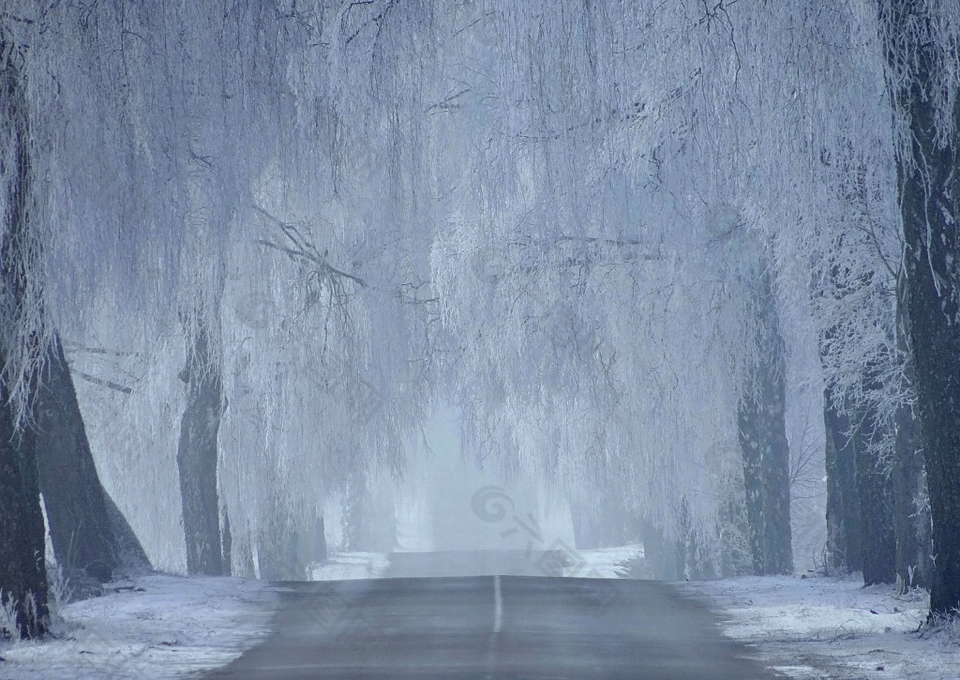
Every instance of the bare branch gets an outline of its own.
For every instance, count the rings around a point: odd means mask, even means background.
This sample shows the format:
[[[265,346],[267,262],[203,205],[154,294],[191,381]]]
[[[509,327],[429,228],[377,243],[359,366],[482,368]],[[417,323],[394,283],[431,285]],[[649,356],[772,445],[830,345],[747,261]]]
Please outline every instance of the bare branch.
[[[76,375],[85,380],[94,384],[127,394],[132,394],[132,388],[104,379],[98,378],[87,373],[78,371]]]
[[[321,254],[314,244],[304,237],[294,225],[284,222],[257,205],[252,208],[259,214],[278,226],[290,242],[294,245],[292,249],[263,239],[256,239],[257,243],[283,252],[294,258],[299,258],[316,265],[320,272],[328,276],[344,279],[349,279],[364,288],[368,286],[362,278],[339,269],[329,264],[326,259],[326,250]]]

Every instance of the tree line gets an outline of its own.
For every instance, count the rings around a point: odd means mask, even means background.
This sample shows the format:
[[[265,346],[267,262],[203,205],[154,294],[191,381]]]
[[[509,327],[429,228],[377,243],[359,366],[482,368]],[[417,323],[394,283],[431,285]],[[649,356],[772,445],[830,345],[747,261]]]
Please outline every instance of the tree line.
[[[139,355],[151,380],[81,374],[132,423],[131,443],[175,461],[188,572],[269,574],[267,555],[301,551],[322,524],[322,500],[334,493],[362,494],[364,476],[379,468],[402,474],[404,442],[438,396],[461,408],[475,455],[517,472],[536,473],[583,500],[601,489],[632,516],[662,576],[792,572],[790,394],[797,378],[819,386],[827,499],[825,569],[863,571],[864,581],[930,586],[932,613],[948,613],[960,605],[957,431],[956,147],[960,7],[917,0],[766,5],[688,0],[654,7],[596,3],[418,1],[215,3],[190,8],[115,0],[93,4],[21,0],[0,11],[0,278],[2,285],[0,589],[17,607],[21,635],[42,635],[45,618],[44,511],[57,559],[75,579],[108,580],[116,570],[146,565],[146,554],[99,479],[87,433],[110,424],[85,421],[68,362],[74,347]],[[163,420],[155,407],[162,396],[180,412]],[[106,337],[123,345],[107,350],[93,341]]]

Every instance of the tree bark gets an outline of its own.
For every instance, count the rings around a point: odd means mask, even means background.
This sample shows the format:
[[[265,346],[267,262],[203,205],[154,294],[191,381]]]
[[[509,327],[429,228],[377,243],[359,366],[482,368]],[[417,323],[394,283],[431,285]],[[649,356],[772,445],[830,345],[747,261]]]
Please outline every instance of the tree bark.
[[[789,452],[785,421],[785,369],[783,340],[781,336],[771,273],[765,269],[758,277],[755,302],[757,311],[755,320],[758,355],[750,365],[745,389],[738,406],[738,421],[750,541],[755,575],[787,574],[793,572],[792,537],[790,522],[790,485]]]
[[[222,556],[223,574],[229,576],[233,574],[233,543],[228,510],[225,505],[222,509],[222,527],[221,525]]]
[[[15,606],[19,630],[15,633],[26,638],[40,637],[45,633],[47,622],[47,578],[45,565],[44,526],[40,502],[34,434],[29,428],[16,429],[14,413],[8,404],[9,396],[5,387],[0,384],[0,556],[0,599],[5,606],[12,601]],[[0,630],[0,638],[5,633],[11,635],[16,632]]]
[[[891,476],[881,469],[872,443],[880,436],[875,413],[872,409],[861,415],[851,438],[855,451],[857,474],[857,493],[860,504],[860,516],[862,571],[865,585],[895,582],[896,546],[893,521],[893,488]]]
[[[933,551],[930,517],[926,501],[926,478],[924,473],[923,452],[911,399],[907,399],[898,409],[895,422],[896,431],[895,450],[892,472],[894,507],[894,528],[896,539],[896,572],[899,586],[903,592],[914,587],[930,588],[933,566],[931,559]],[[905,388],[911,395],[915,394],[915,372],[909,346],[904,311],[905,280],[902,275],[898,278],[897,335],[897,346],[905,360],[904,374]]]
[[[177,459],[180,484],[188,573],[193,574],[224,575],[217,480],[218,450],[218,432],[224,408],[221,379],[218,368],[211,361],[208,332],[202,324],[198,324],[196,332],[188,349],[186,366],[180,377],[187,384],[187,401],[182,419]]]
[[[74,387],[59,338],[55,336],[48,349],[34,414],[34,423],[40,478],[52,544],[58,563],[75,588],[88,579],[105,582],[111,579],[115,571],[134,567],[149,568],[149,563],[138,541],[118,510],[111,511],[106,492],[101,485],[86,434]],[[123,537],[114,534],[127,531]]]
[[[862,570],[860,522],[860,504],[857,490],[856,457],[849,435],[851,428],[849,420],[836,404],[828,388],[824,393],[824,419],[826,439],[825,457],[827,484],[826,516],[827,524],[827,569],[832,572],[848,573]]]
[[[641,537],[643,545],[645,559],[653,571],[654,578],[658,580],[671,581],[680,580],[684,573],[683,543],[672,544],[664,538],[663,530],[646,521],[642,525]]]
[[[897,413],[896,449],[892,473],[894,505],[894,528],[896,539],[896,574],[905,589],[916,587],[929,588],[933,565],[931,559],[933,551],[929,512],[919,501],[925,494],[926,481],[923,468],[923,453],[915,425],[913,412],[909,405],[902,405]]]
[[[324,517],[321,513],[314,527],[313,554],[313,561],[320,563],[325,562],[328,558],[328,551],[325,533],[325,522]]]
[[[0,347],[0,366],[4,369],[0,379],[0,557],[0,597],[4,604],[14,603],[18,630],[4,632],[30,638],[43,636],[47,623],[47,585],[45,563],[44,526],[41,506],[34,433],[26,424],[13,406],[6,363],[12,347]],[[0,189],[2,193],[0,223],[0,289],[3,293],[4,323],[14,325],[24,306],[32,304],[27,297],[29,271],[31,184],[32,180],[27,105],[19,62],[23,56],[0,35]],[[39,340],[31,335],[27,354],[33,359],[39,359]],[[27,375],[27,392],[32,401],[38,376]]]
[[[939,82],[940,61],[951,58],[934,38],[925,3],[914,0],[887,0],[881,4],[888,63],[894,74],[890,81],[896,108],[905,116],[910,127],[909,147],[901,151],[898,158],[899,193],[904,241],[907,324],[916,373],[917,413],[926,465],[933,531],[935,566],[931,588],[931,615],[949,615],[960,608],[960,415],[960,285],[957,272],[958,244],[957,224],[960,219],[960,140],[956,139],[960,125],[960,99],[955,91],[949,129],[942,130],[936,107],[947,100]],[[906,65],[906,77],[898,77]]]

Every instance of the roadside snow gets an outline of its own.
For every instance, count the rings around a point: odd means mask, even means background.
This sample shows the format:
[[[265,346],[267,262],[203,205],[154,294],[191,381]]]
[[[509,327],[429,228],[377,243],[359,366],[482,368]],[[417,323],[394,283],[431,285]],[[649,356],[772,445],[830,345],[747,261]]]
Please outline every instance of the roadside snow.
[[[960,649],[957,644],[957,634],[945,630],[920,636],[916,631],[927,614],[928,598],[922,590],[897,598],[892,586],[863,587],[859,578],[792,577],[747,577],[717,581],[680,584],[681,589],[706,599],[723,617],[724,633],[755,646],[762,659],[787,676],[800,679],[831,679],[892,678],[910,680],[960,679]]]
[[[107,584],[105,595],[65,605],[51,635],[42,641],[0,642],[0,680],[114,680],[135,678],[166,679],[192,677],[225,665],[267,636],[280,585],[250,579],[194,577],[155,574]],[[377,578],[389,563],[386,555],[375,553],[342,553],[311,569],[313,581]]]
[[[371,579],[379,578],[386,569],[389,563],[389,558],[387,554],[381,553],[353,552],[346,552],[342,553],[331,553],[326,562],[310,566],[311,581]]]
[[[0,643],[0,680],[61,680],[67,678],[106,680],[137,678],[181,678],[225,665],[266,636],[273,609],[274,596],[268,583],[232,578],[195,578],[157,574],[107,584],[107,595],[67,604],[61,613],[63,620],[55,625],[53,635],[40,642]]]
[[[623,563],[638,557],[642,554],[643,550],[642,544],[632,544],[618,547],[572,551],[569,555],[569,564],[565,567],[563,575],[567,577],[586,578],[622,578],[621,570]]]

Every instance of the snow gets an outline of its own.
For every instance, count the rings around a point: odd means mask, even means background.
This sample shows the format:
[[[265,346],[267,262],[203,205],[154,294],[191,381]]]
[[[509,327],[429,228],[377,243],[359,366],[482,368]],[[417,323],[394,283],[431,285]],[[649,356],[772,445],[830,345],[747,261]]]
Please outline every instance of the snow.
[[[681,589],[707,600],[722,616],[724,633],[754,646],[763,660],[787,676],[800,679],[821,678],[841,679],[880,678],[927,680],[960,678],[960,650],[957,632],[946,628],[921,634],[916,632],[928,613],[928,595],[919,590],[897,598],[893,585],[864,587],[858,576],[843,578],[786,576],[782,577],[746,577],[717,581],[681,584]]]
[[[622,568],[623,563],[638,557],[643,551],[642,544],[631,544],[625,546],[575,551],[573,563],[564,568],[564,577],[587,578],[621,578],[622,576],[619,572]]]
[[[51,635],[46,640],[3,643],[0,647],[0,680],[57,680],[68,678],[107,680],[125,678],[180,678],[225,665],[266,636],[275,596],[268,583],[232,578],[199,578],[154,574],[127,581],[107,584],[105,595],[68,604],[63,609]]]
[[[389,563],[389,556],[383,553],[361,552],[332,553],[326,562],[312,565],[310,569],[311,581],[371,579],[380,577],[386,569]]]
[[[61,680],[65,678],[97,680],[140,678],[164,679],[190,677],[227,664],[267,636],[280,585],[249,579],[177,576],[154,574],[107,584],[105,595],[68,604],[63,609],[51,635],[46,640],[0,643],[0,680]],[[378,577],[388,565],[388,556],[380,553],[342,553],[332,555],[329,562],[312,567],[312,580],[346,580]]]
[[[65,605],[52,635],[47,640],[0,644],[0,680],[116,679],[145,677],[162,679],[191,677],[224,665],[266,637],[281,584],[231,578],[190,577],[155,574],[108,584],[105,595]],[[720,614],[724,633],[750,645],[763,661],[787,676],[798,680],[882,678],[929,680],[960,678],[960,625],[923,633],[915,632],[926,617],[928,599],[924,590],[897,597],[892,586],[863,587],[858,578],[744,577],[719,581],[679,583],[681,590],[708,603]],[[384,553],[334,553],[327,562],[310,568],[313,580],[347,580],[381,577],[390,561]],[[640,544],[572,552],[565,577],[618,578],[622,563],[642,552]]]
[[[249,579],[174,576],[166,574],[155,574],[107,584],[105,595],[64,605],[51,636],[44,640],[0,643],[0,680],[61,680],[65,678],[104,680],[135,678],[185,678],[225,665],[267,637],[280,585]],[[314,581],[376,578],[387,568],[388,557],[381,553],[334,553],[328,561],[311,569]]]

